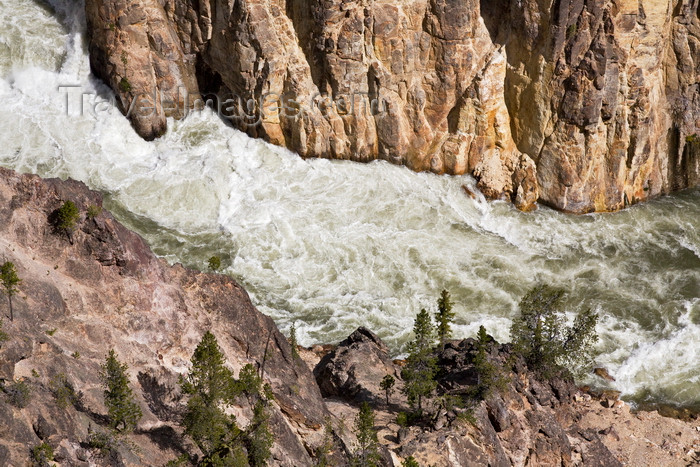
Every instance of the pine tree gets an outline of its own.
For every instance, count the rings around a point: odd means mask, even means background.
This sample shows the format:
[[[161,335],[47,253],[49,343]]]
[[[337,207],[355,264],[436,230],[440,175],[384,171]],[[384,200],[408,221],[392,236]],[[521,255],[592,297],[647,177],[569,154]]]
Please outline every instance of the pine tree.
[[[359,412],[355,419],[354,430],[358,443],[357,449],[352,460],[352,465],[359,467],[378,467],[380,458],[378,451],[378,442],[377,433],[374,427],[375,423],[375,416],[373,411],[367,402],[363,402]]]
[[[435,376],[437,371],[436,364],[436,359],[432,354],[432,350],[434,335],[434,329],[427,311],[423,309],[417,316],[414,325],[414,339],[409,345],[409,355],[402,373],[404,384],[402,391],[407,397],[410,405],[417,408],[418,413],[422,414],[422,399],[430,396],[436,387]]]
[[[62,206],[55,212],[55,226],[58,231],[63,231],[67,236],[71,244],[73,243],[73,239],[72,235],[80,216],[78,208],[73,201],[68,200],[64,202]]]
[[[395,379],[392,375],[386,374],[380,383],[380,388],[385,391],[386,401],[387,406],[389,406],[389,401],[390,397],[393,392],[395,383]]]
[[[476,351],[473,362],[477,374],[478,382],[475,391],[477,399],[484,399],[490,395],[493,390],[501,390],[505,388],[505,379],[497,366],[488,359],[488,345],[490,339],[486,332],[484,326],[480,326],[477,336]]]
[[[261,467],[266,465],[271,455],[271,448],[274,442],[274,438],[269,426],[269,416],[266,409],[266,404],[263,399],[259,399],[254,406],[254,414],[249,426],[246,431],[246,443],[248,450],[248,456],[251,467]]]
[[[114,351],[110,350],[105,363],[102,367],[101,372],[101,377],[105,386],[104,395],[110,421],[113,428],[119,431],[130,431],[135,428],[142,415],[141,409],[134,400],[134,396],[132,390],[129,386],[129,381],[126,373],[128,366],[119,362]]]
[[[511,337],[514,343],[516,352],[523,356],[532,369],[547,377],[563,369],[563,365],[580,366],[590,360],[594,344],[598,338],[595,329],[598,318],[597,314],[589,310],[578,315],[571,327],[565,325],[566,320],[562,308],[563,291],[546,285],[538,285],[525,295],[520,303],[520,316],[514,320],[511,329]]]
[[[444,348],[445,343],[451,336],[451,324],[454,320],[455,314],[452,310],[453,304],[450,299],[450,293],[446,290],[442,290],[440,298],[438,300],[438,311],[435,317],[437,324],[437,335],[439,344],[441,349]]]
[[[230,405],[235,398],[237,385],[232,373],[225,365],[225,358],[214,335],[210,332],[206,332],[191,358],[192,367],[188,376],[180,381],[183,393],[189,396],[183,422],[186,434],[190,436],[211,463],[229,456],[238,451],[238,442],[241,432],[236,424],[235,417],[224,412],[224,407]]]
[[[13,321],[13,310],[12,297],[18,293],[19,291],[18,287],[22,282],[17,274],[15,265],[11,262],[8,261],[0,266],[0,281],[2,285],[3,291],[8,298],[10,315],[10,320]]]
[[[291,349],[293,358],[297,359],[301,358],[298,352],[298,343],[297,339],[296,326],[295,322],[293,322],[290,328],[290,333],[289,342]]]

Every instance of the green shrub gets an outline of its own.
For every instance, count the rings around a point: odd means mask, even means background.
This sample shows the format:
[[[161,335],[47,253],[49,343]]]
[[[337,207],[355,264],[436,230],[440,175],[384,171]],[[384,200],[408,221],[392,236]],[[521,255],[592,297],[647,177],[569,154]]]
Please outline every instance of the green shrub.
[[[538,285],[525,295],[520,303],[520,316],[514,320],[511,329],[511,334],[516,352],[524,357],[529,367],[546,378],[563,370],[577,371],[590,363],[594,344],[598,339],[595,328],[599,317],[589,309],[577,315],[572,326],[565,326],[566,319],[561,307],[564,291],[545,285]]]
[[[88,449],[96,451],[99,457],[104,458],[111,459],[118,455],[118,451],[119,443],[114,437],[112,433],[101,431],[93,431],[91,426],[88,430],[88,437],[85,444]]]
[[[700,143],[700,136],[697,134],[690,134],[692,135],[687,135],[685,139],[688,144]]]
[[[417,461],[413,456],[410,456],[401,463],[402,467],[420,467],[419,463]]]
[[[31,400],[31,387],[23,380],[18,379],[9,385],[4,386],[3,389],[7,397],[10,404],[18,408],[25,408]]]
[[[102,207],[94,205],[90,205],[88,208],[87,212],[87,216],[89,219],[93,219],[99,216],[102,212]]]
[[[49,381],[49,389],[56,400],[57,405],[61,408],[64,409],[71,405],[77,408],[81,406],[83,397],[82,392],[77,392],[69,381],[64,373],[58,373]]]
[[[409,425],[409,414],[406,412],[399,412],[396,417],[396,423],[401,427],[408,427]]]
[[[102,366],[100,376],[103,382],[105,388],[104,392],[105,404],[108,410],[108,414],[112,428],[119,431],[130,431],[135,428],[142,415],[142,411],[136,402],[126,374],[128,366],[119,362],[114,351],[110,350],[105,362]]]
[[[577,31],[577,24],[575,23],[573,24],[572,24],[567,28],[566,35],[567,39],[571,39],[572,38],[576,35]]]
[[[3,321],[4,320],[0,319],[0,347],[2,347],[3,342],[7,341],[9,338],[8,334],[3,331]]]
[[[472,408],[457,413],[457,420],[465,422],[471,424],[471,425],[476,427],[478,423],[478,422],[475,416]]]
[[[221,267],[221,260],[219,256],[213,256],[209,258],[208,263],[209,268],[213,271],[218,271]]]
[[[56,211],[56,221],[55,226],[59,229],[69,233],[73,232],[79,219],[79,211],[74,202],[69,200],[64,202],[62,206]]]
[[[132,87],[130,83],[126,77],[122,77],[119,83],[119,88],[122,93],[128,93],[131,91]]]
[[[57,328],[54,328],[50,330],[46,330],[45,332],[48,336],[52,336],[57,332]]]
[[[31,451],[31,460],[33,465],[40,467],[47,467],[51,465],[50,462],[54,461],[54,455],[53,448],[48,444],[44,442],[34,447]]]
[[[173,459],[167,462],[164,467],[183,467],[191,465],[190,455],[186,454],[182,454],[175,459]]]
[[[445,394],[439,398],[439,405],[447,411],[452,411],[456,409],[460,409],[465,407],[464,401],[462,397],[458,395]]]

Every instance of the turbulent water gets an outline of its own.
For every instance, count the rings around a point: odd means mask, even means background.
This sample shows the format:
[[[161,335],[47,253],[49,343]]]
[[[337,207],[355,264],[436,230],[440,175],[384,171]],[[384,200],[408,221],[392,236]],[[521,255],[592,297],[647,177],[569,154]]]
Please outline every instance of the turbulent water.
[[[228,272],[245,284],[258,308],[273,317],[284,331],[296,320],[301,343],[337,341],[362,324],[374,329],[400,354],[418,309],[433,308],[440,289],[449,289],[456,302],[456,337],[472,336],[481,323],[499,340],[508,341],[508,330],[521,296],[539,280],[570,289],[567,305],[571,311],[591,307],[601,314],[597,363],[607,367],[617,380],[613,385],[632,400],[700,406],[700,190],[686,191],[614,214],[571,216],[543,208],[532,214],[520,213],[507,204],[465,197],[461,185],[475,185],[471,178],[419,174],[385,163],[360,164],[303,159],[229,129],[212,114],[202,113],[171,124],[168,134],[150,144],[140,139],[113,105],[100,104],[96,117],[86,110],[81,116],[75,96],[59,86],[78,85],[101,100],[111,99],[109,90],[90,76],[80,2],[54,0],[51,8],[36,0],[0,0],[0,135],[0,165],[45,176],[73,177],[107,194],[108,206],[124,223],[142,234],[160,256],[203,269],[209,256],[220,255]]]

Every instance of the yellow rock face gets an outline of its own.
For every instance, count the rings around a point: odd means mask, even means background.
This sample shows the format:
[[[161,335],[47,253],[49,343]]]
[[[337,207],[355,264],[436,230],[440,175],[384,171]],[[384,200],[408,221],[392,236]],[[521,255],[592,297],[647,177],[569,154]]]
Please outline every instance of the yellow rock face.
[[[244,111],[230,117],[232,123],[250,134],[292,149],[304,157],[322,157],[366,161],[384,159],[422,171],[475,175],[486,196],[511,198],[522,209],[531,209],[537,199],[560,209],[575,212],[617,209],[665,192],[699,183],[698,152],[686,148],[686,137],[699,132],[700,100],[697,87],[700,28],[697,14],[688,3],[657,0],[565,3],[555,10],[548,1],[523,0],[516,9],[503,0],[486,3],[470,0],[459,2],[416,0],[361,2],[345,0],[274,0],[208,1],[174,0],[163,9],[153,0],[140,2],[88,0],[86,8],[91,33],[93,66],[121,97],[125,112],[135,95],[154,87],[170,96],[179,86],[194,96],[201,91],[237,96]],[[164,116],[130,117],[137,131],[147,138],[165,129]],[[124,73],[128,76],[130,90],[119,89]],[[270,99],[280,106],[264,106]]]

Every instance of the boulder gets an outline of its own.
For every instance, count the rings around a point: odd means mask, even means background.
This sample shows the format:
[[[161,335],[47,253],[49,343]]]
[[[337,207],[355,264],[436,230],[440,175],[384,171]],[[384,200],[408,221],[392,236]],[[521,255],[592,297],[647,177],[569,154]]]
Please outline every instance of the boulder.
[[[387,347],[376,335],[364,327],[360,327],[347,338],[339,344],[337,348],[322,358],[314,370],[314,375],[324,397],[334,396],[357,401],[380,401],[384,399],[384,392],[380,387],[380,383],[386,374],[390,374],[398,379],[398,371],[389,356]]]

